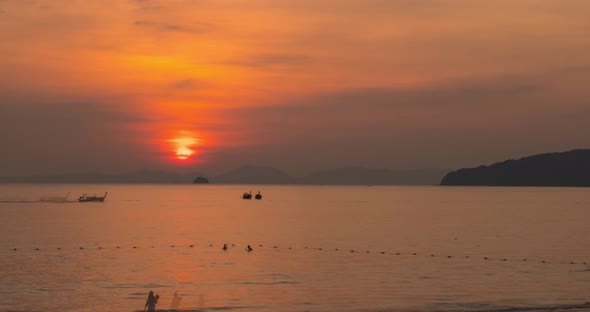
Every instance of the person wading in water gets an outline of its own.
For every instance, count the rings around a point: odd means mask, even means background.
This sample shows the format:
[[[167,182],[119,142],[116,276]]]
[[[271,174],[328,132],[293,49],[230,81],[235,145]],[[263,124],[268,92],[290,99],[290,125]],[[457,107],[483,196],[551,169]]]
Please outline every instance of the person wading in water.
[[[146,309],[150,312],[155,312],[156,310],[156,305],[158,301],[159,297],[159,295],[154,296],[154,295],[153,291],[150,291],[145,305],[144,308],[145,311]]]

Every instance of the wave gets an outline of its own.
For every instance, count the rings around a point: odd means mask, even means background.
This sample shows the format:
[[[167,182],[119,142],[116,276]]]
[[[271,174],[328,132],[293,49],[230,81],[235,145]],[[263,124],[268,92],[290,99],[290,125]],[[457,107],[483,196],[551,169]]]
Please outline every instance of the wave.
[[[586,309],[590,308],[590,301],[582,304],[573,304],[551,305],[534,306],[514,307],[508,307],[495,309],[479,310],[473,312],[513,312],[536,311],[545,311],[568,310],[573,310]]]
[[[59,199],[43,198],[38,201],[40,202],[57,203],[72,203],[76,202],[76,201],[64,199]]]
[[[42,203],[76,203],[77,201],[68,200],[60,199],[40,199],[38,200],[0,200],[0,204],[23,204]]]
[[[169,309],[171,310],[163,309],[157,309],[158,312],[195,312],[218,311],[228,311],[244,309],[260,309],[271,308],[267,306],[221,306],[219,307],[206,307],[198,309]],[[136,310],[136,312],[143,312],[146,310]]]
[[[449,303],[449,307],[443,308],[431,307],[433,308],[419,309],[412,308],[406,309],[394,308],[390,308],[371,310],[373,312],[392,312],[397,311],[418,312],[458,312],[456,311],[465,312],[541,312],[558,311],[585,312],[590,309],[590,302],[584,302],[586,303],[572,304],[555,304],[526,306],[502,306],[490,304],[455,304]],[[450,307],[452,305],[458,306],[455,308]]]
[[[38,203],[42,201],[38,200],[6,200],[0,200],[0,204],[7,203]]]
[[[298,284],[297,282],[285,281],[277,281],[275,282],[240,282],[237,284],[250,285],[273,285],[290,284]]]

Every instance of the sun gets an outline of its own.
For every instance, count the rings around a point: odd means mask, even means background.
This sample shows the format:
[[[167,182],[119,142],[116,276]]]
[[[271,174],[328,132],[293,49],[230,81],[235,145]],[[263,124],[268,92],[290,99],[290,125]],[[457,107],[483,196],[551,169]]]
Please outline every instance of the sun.
[[[181,160],[185,160],[189,158],[190,156],[194,154],[194,151],[189,148],[185,146],[182,146],[178,148],[176,152],[176,157]]]
[[[181,131],[179,136],[175,138],[167,140],[171,143],[172,150],[175,154],[175,157],[179,160],[186,160],[192,157],[195,153],[195,147],[198,147],[199,141],[194,134],[186,131]]]

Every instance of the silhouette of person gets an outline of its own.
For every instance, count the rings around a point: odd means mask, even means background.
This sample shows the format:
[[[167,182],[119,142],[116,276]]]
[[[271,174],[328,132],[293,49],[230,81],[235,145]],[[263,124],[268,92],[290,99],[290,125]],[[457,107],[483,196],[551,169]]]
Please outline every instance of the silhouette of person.
[[[223,249],[225,252],[228,248],[227,244],[224,244],[223,247]]]
[[[246,249],[249,253],[250,252],[253,250],[249,244]]]
[[[146,310],[150,312],[155,312],[156,310],[156,305],[158,301],[159,297],[159,295],[154,295],[153,291],[150,291],[144,307],[144,310]]]

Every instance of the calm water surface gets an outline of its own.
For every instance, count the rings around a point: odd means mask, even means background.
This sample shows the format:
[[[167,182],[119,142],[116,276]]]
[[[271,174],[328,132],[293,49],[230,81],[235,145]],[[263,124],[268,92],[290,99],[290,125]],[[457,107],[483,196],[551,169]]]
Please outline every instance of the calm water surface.
[[[590,299],[590,266],[582,263],[590,261],[590,190],[571,188],[348,187],[152,185],[0,185],[0,311],[136,311],[142,309],[149,289],[161,295],[157,309],[213,311],[506,311],[533,308],[544,310],[560,307],[584,306]],[[58,203],[38,202],[41,196],[62,196],[71,191],[70,200],[84,193],[99,193],[110,191],[105,203]],[[241,200],[241,192],[262,190],[263,201]],[[229,244],[229,251],[221,250],[224,243]],[[254,251],[246,252],[246,245],[251,245]]]

